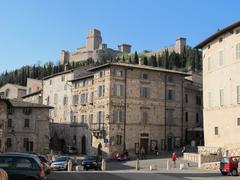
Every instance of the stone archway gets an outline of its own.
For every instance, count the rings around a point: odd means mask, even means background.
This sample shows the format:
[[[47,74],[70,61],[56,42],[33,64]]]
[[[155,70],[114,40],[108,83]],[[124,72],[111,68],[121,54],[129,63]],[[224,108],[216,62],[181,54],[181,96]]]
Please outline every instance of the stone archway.
[[[81,154],[86,154],[86,137],[84,136],[82,136],[81,141]]]

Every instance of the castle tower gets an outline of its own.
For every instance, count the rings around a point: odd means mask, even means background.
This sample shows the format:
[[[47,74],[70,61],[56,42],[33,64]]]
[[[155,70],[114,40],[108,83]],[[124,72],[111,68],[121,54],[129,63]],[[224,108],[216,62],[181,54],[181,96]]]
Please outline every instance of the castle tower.
[[[176,39],[175,50],[176,53],[182,53],[183,52],[186,45],[186,38],[179,37],[181,38]]]
[[[96,29],[93,29],[89,31],[88,34],[87,38],[86,49],[90,51],[93,50],[95,50],[99,48],[99,46],[102,42],[101,32],[100,31]]]

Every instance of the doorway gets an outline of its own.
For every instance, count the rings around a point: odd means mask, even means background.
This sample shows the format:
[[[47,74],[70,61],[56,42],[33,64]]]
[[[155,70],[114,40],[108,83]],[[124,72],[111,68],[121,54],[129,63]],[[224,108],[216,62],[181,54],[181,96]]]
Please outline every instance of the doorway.
[[[149,150],[148,145],[148,140],[149,142],[148,138],[141,138],[140,141],[140,149],[143,147],[145,151],[145,154],[148,154],[148,148]]]
[[[84,135],[81,140],[81,154],[86,154],[86,138]]]
[[[167,142],[168,151],[172,151],[173,150],[172,143],[173,145],[172,140],[172,136],[169,136]]]

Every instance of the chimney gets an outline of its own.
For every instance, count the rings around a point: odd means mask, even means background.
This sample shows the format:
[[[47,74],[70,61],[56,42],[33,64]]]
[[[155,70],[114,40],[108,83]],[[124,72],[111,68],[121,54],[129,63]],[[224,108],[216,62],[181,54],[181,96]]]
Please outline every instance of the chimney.
[[[66,64],[64,66],[64,71],[65,71],[69,70],[69,66],[70,65]]]
[[[143,64],[143,60],[140,56],[139,59],[139,65],[143,65],[144,63]]]

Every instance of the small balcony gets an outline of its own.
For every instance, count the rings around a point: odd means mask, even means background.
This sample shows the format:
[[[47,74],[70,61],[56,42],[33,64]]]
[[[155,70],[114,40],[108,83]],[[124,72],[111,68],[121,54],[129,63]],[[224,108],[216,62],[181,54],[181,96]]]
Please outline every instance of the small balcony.
[[[103,123],[91,123],[90,126],[89,130],[90,128],[90,130],[93,134],[93,136],[95,136],[97,138],[104,138],[105,132],[105,124]]]

